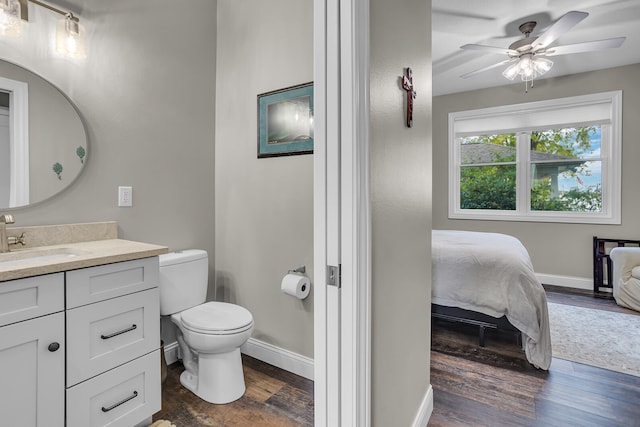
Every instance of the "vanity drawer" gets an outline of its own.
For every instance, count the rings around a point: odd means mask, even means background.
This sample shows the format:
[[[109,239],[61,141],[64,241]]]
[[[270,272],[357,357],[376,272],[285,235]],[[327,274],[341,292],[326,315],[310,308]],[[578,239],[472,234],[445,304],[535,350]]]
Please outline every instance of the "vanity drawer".
[[[131,293],[159,286],[159,261],[158,257],[145,258],[70,271],[66,272],[66,297],[67,309],[105,300]]]
[[[156,288],[89,305],[67,310],[67,337],[74,337],[67,342],[67,387],[71,386],[154,350],[160,348],[160,337],[159,290]]]
[[[0,283],[0,326],[9,324],[57,312],[64,310],[64,273],[56,273],[47,275],[18,279]]]
[[[120,427],[130,427],[148,418],[161,409],[160,356],[160,350],[156,350],[117,368],[87,381],[67,389],[67,427],[95,427],[99,426]]]

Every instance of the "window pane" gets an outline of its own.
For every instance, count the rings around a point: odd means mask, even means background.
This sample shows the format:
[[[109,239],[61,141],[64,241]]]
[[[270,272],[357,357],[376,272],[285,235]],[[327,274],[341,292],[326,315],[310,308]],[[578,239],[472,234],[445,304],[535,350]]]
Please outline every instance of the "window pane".
[[[516,210],[516,165],[495,165],[493,166],[475,166],[461,167],[460,186],[460,204],[462,209]]]
[[[460,139],[461,149],[461,164],[480,164],[510,162],[516,162],[516,138],[515,134],[501,134],[499,135],[489,135],[466,137]]]
[[[531,133],[531,161],[557,161],[580,158],[601,158],[601,128],[599,125],[586,127],[555,129],[539,131],[535,131]]]
[[[542,163],[532,164],[531,210],[538,211],[544,211],[591,212],[598,213],[602,212],[602,161],[584,161],[579,163]]]
[[[587,161],[586,159],[599,159],[601,155],[601,126],[590,126],[586,127],[555,129],[532,132],[531,137],[532,182],[531,191],[531,210],[542,211],[593,212],[597,213],[602,212],[602,162],[598,160]]]

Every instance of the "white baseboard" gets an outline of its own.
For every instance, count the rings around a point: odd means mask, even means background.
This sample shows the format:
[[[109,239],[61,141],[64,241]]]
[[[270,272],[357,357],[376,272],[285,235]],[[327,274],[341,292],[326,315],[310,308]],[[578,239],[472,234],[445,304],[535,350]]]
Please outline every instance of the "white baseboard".
[[[167,344],[165,344],[164,349],[164,354],[167,365],[170,365],[178,361],[178,351],[179,347],[177,341]]]
[[[593,290],[593,286],[594,282],[592,278],[585,278],[568,276],[554,275],[539,273],[535,273],[539,281],[544,284],[574,288],[588,290]]]
[[[432,414],[434,405],[433,398],[433,389],[430,383],[429,386],[422,401],[417,414],[412,425],[414,427],[426,427]]]
[[[314,378],[314,360],[285,349],[251,338],[241,347],[241,352],[256,359],[311,380]],[[166,363],[169,365],[178,361],[178,351],[179,347],[177,341],[164,345],[164,352]]]
[[[310,358],[252,338],[250,338],[241,348],[242,353],[287,371],[301,376],[310,380],[314,380],[314,360]]]

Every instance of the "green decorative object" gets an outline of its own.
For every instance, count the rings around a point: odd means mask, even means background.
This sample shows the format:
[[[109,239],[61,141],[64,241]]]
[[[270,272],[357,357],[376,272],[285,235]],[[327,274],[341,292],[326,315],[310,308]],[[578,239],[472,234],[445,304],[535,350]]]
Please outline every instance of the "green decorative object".
[[[60,180],[62,179],[61,174],[63,170],[63,166],[60,163],[56,162],[53,166],[53,170],[57,175],[58,179]]]
[[[76,153],[78,157],[79,157],[82,164],[83,164],[85,155],[86,155],[86,150],[81,146],[80,146],[76,149]]]

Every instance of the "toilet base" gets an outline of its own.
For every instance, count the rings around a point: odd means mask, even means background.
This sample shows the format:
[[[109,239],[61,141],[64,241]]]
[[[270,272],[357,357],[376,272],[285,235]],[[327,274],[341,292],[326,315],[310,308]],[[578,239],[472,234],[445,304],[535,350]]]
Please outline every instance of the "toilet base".
[[[242,397],[245,391],[245,384],[240,349],[234,349],[232,352],[213,354],[198,353],[197,373],[193,368],[185,370],[180,377],[180,381],[183,386],[205,401],[216,404],[223,404],[232,402]]]

